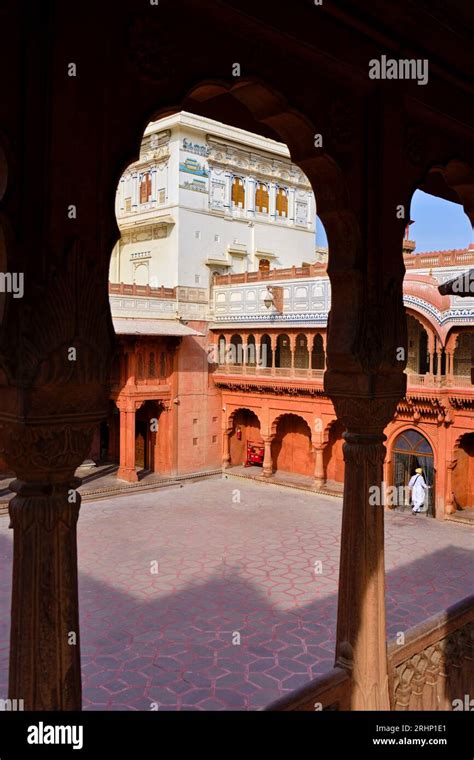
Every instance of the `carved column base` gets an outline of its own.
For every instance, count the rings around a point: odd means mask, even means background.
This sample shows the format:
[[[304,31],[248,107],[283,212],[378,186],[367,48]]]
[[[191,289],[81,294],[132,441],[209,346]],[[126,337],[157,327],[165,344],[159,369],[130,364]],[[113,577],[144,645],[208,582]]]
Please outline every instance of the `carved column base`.
[[[315,475],[313,483],[314,488],[317,489],[323,488],[326,484],[326,481],[324,469],[324,463],[323,459],[324,451],[326,444],[314,444],[313,448],[315,452]]]
[[[138,482],[138,476],[137,472],[135,468],[126,468],[120,467],[117,472],[117,479],[123,480],[129,482]]]
[[[76,526],[80,507],[80,497],[74,489],[81,483],[77,478],[67,484],[26,483],[16,479],[9,487],[18,494],[10,501],[9,510],[14,536],[10,670],[9,677],[9,699],[24,699],[25,710],[81,710],[81,684],[77,568]]]

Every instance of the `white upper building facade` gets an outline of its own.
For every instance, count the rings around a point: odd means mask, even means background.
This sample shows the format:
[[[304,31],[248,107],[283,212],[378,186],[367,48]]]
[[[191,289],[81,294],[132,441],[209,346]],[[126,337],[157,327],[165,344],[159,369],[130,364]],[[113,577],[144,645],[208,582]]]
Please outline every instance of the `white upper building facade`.
[[[122,237],[113,250],[110,268],[110,282],[169,287],[179,286],[208,289],[212,273],[234,273],[314,263],[316,259],[315,233],[316,213],[315,200],[309,180],[291,160],[286,145],[203,117],[182,112],[152,123],[146,128],[138,161],[129,167],[120,180],[116,198],[116,213]]]

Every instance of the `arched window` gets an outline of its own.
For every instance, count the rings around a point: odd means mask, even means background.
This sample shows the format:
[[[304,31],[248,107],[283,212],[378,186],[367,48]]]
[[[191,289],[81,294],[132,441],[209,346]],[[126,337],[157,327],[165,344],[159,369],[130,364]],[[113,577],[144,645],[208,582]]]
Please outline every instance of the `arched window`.
[[[232,186],[232,205],[240,208],[244,208],[245,204],[245,191],[244,178],[235,176],[233,179]]]
[[[307,340],[306,335],[302,334],[297,334],[296,341],[294,357],[294,364],[295,368],[302,369],[307,369],[309,365],[309,357],[307,345]]]
[[[288,196],[287,192],[284,188],[278,187],[276,194],[276,215],[284,218],[288,218]]]
[[[140,203],[146,203],[150,201],[151,197],[151,172],[146,172],[142,174],[141,173],[140,178],[139,191]]]
[[[218,341],[218,350],[217,363],[220,365],[224,365],[226,362],[226,339],[224,335],[220,335]]]
[[[163,350],[160,354],[160,377],[165,377],[166,375],[166,354]]]
[[[275,366],[281,368],[287,368],[291,367],[291,352],[289,336],[285,334],[280,334],[282,335],[278,335],[275,356]]]
[[[255,205],[256,211],[263,213],[268,213],[269,209],[269,194],[267,185],[259,182],[256,186],[255,197]]]
[[[243,344],[242,337],[238,334],[232,336],[230,343],[229,349],[229,363],[236,365],[242,365],[243,361]]]
[[[323,340],[321,335],[317,334],[314,338],[312,350],[311,355],[311,369],[325,369],[325,357]]]
[[[259,267],[258,267],[260,272],[268,272],[270,269],[270,261],[267,259],[263,258],[259,260]]]
[[[250,366],[256,366],[256,343],[254,335],[249,335],[247,340],[246,359],[246,364]]]
[[[454,354],[454,375],[470,376],[472,366],[474,366],[474,333],[468,332],[462,332],[457,339],[457,345]]]
[[[264,334],[261,339],[260,346],[260,354],[258,360],[259,366],[264,367],[271,367],[272,365],[273,354],[271,344],[271,339],[268,334]]]
[[[143,379],[144,377],[144,362],[143,355],[140,351],[137,356],[137,378],[139,379]]]

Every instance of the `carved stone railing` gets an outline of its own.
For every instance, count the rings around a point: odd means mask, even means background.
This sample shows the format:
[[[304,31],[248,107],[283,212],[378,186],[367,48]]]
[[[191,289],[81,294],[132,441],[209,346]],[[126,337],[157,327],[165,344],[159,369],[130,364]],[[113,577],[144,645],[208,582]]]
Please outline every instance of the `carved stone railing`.
[[[406,269],[418,269],[468,265],[474,263],[474,249],[462,249],[443,251],[436,251],[414,254],[408,254],[404,255],[404,261]]]
[[[207,302],[207,291],[203,288],[182,286],[178,286],[171,288],[162,286],[158,287],[153,287],[149,285],[141,285],[125,283],[115,283],[109,282],[109,294],[112,295],[151,297],[157,298],[190,302]]]
[[[305,379],[314,379],[322,381],[325,370],[321,369],[270,367],[265,367],[234,364],[222,364],[217,367],[216,374],[236,375],[264,377],[275,377]]]
[[[218,275],[214,275],[213,284],[220,285],[259,282],[271,280],[290,279],[327,276],[326,263],[314,263],[297,267],[277,268],[266,271],[259,271]],[[415,254],[408,252],[404,253],[404,262],[407,270],[455,266],[462,266],[474,263],[474,248],[443,251],[437,251]],[[414,241],[405,241],[406,245],[404,247],[406,251],[414,247]]]
[[[447,610],[425,621],[407,632],[404,644],[391,643],[388,648],[391,710],[438,710],[468,709],[464,705],[474,698],[474,596],[470,596]]]
[[[334,668],[331,672],[317,678],[306,685],[282,697],[268,705],[264,710],[269,711],[313,711],[330,710],[341,711],[349,709],[351,684],[350,677],[346,671],[340,668]]]
[[[466,375],[444,375],[440,376],[434,375],[428,373],[424,374],[411,373],[407,373],[407,380],[408,386],[420,386],[432,388],[454,388],[458,387],[460,388],[473,387],[471,381],[471,377]]]
[[[474,699],[474,595],[409,630],[406,634],[405,644],[400,645],[393,641],[388,646],[390,697],[391,710],[411,710],[430,711],[469,709],[469,701]],[[351,678],[349,673],[341,668],[335,667],[332,671],[269,704],[265,711],[294,711],[349,710],[351,703]]]
[[[321,263],[317,263],[300,266],[301,267],[294,266],[286,268],[277,268],[267,271],[251,271],[242,273],[238,273],[219,275],[215,274],[213,280],[213,285],[220,285],[259,282],[272,280],[291,279],[310,277],[320,277],[327,276],[327,271],[326,264]]]

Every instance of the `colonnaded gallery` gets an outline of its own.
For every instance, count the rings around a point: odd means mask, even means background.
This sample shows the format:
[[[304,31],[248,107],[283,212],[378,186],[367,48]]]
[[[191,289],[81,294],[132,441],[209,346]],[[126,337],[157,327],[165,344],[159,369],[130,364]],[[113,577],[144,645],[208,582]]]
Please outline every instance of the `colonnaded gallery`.
[[[316,202],[308,179],[292,161],[284,144],[183,111],[150,124],[145,132],[139,158],[122,176],[117,191],[116,210],[121,236],[113,251],[110,268],[110,303],[120,349],[114,357],[109,415],[97,429],[90,457],[96,462],[117,462],[117,479],[136,481],[149,471],[168,476],[245,467],[258,477],[272,478],[276,473],[321,491],[341,492],[344,476],[342,425],[323,386],[327,324],[331,298],[326,249],[316,244]],[[474,249],[416,252],[415,241],[404,239],[404,301],[408,325],[408,353],[406,357],[407,391],[385,431],[387,438],[383,480],[387,488],[405,486],[416,468],[421,467],[430,486],[428,515],[442,519],[474,507],[474,387],[471,382],[474,353],[473,298],[439,294],[438,287],[474,265]]]

